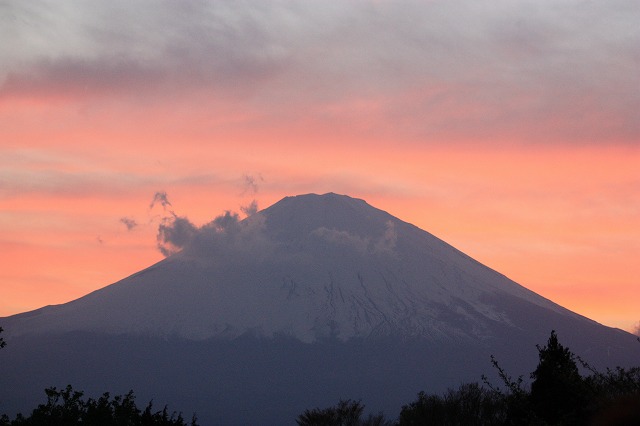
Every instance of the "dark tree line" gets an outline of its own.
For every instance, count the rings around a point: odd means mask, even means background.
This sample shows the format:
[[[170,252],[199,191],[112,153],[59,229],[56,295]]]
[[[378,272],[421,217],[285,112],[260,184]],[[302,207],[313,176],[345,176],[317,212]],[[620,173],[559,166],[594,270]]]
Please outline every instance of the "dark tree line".
[[[2,337],[0,337],[0,349],[4,347],[5,347],[6,343]],[[2,333],[4,331],[2,327],[0,327],[0,333]]]
[[[109,393],[105,393],[97,399],[90,398],[85,399],[82,391],[74,391],[69,384],[65,389],[58,390],[54,387],[46,389],[47,402],[38,406],[27,418],[19,413],[13,421],[7,415],[0,416],[0,426],[52,426],[56,425],[73,426],[77,425],[108,426],[197,426],[195,415],[188,424],[179,413],[169,413],[167,406],[159,411],[154,411],[152,402],[149,402],[143,411],[136,406],[133,390],[124,395],[111,397]]]
[[[305,412],[298,416],[297,421],[298,425],[303,426],[392,426],[394,423],[385,419],[382,413],[376,415],[370,414],[362,420],[362,415],[365,407],[360,401],[344,400],[340,400],[336,406],[323,409],[318,408],[309,410],[305,410]]]
[[[564,425],[623,426],[640,425],[640,367],[625,369],[620,367],[599,372],[558,342],[557,334],[553,330],[546,346],[538,346],[539,364],[530,376],[532,380],[529,387],[525,386],[523,376],[512,379],[492,356],[491,361],[502,383],[496,386],[483,377],[483,384],[468,383],[439,395],[420,392],[415,401],[403,406],[397,420],[389,421],[380,413],[372,424],[372,416],[362,419],[364,405],[359,402],[340,401],[337,406],[324,409],[307,410],[296,419],[299,426],[339,426],[390,425],[407,426],[412,425],[465,426],[556,426]],[[591,374],[585,377],[581,375],[579,365]]]

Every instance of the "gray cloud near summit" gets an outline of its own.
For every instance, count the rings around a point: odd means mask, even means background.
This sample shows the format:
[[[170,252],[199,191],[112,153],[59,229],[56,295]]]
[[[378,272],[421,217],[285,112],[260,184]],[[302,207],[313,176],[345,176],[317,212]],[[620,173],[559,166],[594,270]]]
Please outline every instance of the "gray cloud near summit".
[[[312,231],[311,235],[319,238],[337,246],[342,246],[355,249],[359,253],[364,254],[368,251],[370,244],[370,240],[350,233],[346,231],[334,229],[330,229],[325,227],[321,227]]]
[[[164,218],[158,227],[157,240],[157,248],[165,256],[169,256],[181,251],[187,256],[194,258],[227,257],[241,253],[254,258],[262,258],[269,255],[273,247],[264,234],[264,218],[258,214],[254,214],[241,221],[237,212],[226,211],[209,222],[199,227],[193,224],[188,218],[178,216],[174,213]],[[251,204],[256,208],[256,204]]]
[[[254,215],[258,210],[258,205],[256,200],[254,199],[246,206],[241,206],[240,209],[247,217]]]
[[[188,245],[194,238],[198,231],[197,227],[192,224],[187,218],[173,215],[173,217],[164,219],[158,228],[157,241],[157,246],[160,252],[165,256],[170,256]]]
[[[384,231],[379,238],[363,237],[356,235],[344,230],[332,229],[321,227],[311,232],[312,236],[316,237],[335,245],[351,248],[362,254],[372,253],[376,254],[393,255],[398,236],[393,221],[388,221],[385,225]]]

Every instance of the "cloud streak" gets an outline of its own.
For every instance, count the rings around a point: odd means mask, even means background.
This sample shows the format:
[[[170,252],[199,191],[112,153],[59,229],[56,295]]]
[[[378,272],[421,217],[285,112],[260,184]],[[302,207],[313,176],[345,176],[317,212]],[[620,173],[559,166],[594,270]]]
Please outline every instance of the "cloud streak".
[[[357,235],[354,235],[346,231],[322,227],[312,231],[311,235],[337,246],[342,246],[348,248],[353,248],[361,254],[366,254],[370,246],[370,242],[368,238],[363,238]]]
[[[316,237],[336,246],[354,249],[362,255],[369,254],[385,255],[386,256],[393,255],[398,238],[398,234],[392,221],[387,221],[382,235],[378,238],[373,240],[369,237],[363,237],[352,234],[347,231],[322,227],[311,232],[312,237]]]

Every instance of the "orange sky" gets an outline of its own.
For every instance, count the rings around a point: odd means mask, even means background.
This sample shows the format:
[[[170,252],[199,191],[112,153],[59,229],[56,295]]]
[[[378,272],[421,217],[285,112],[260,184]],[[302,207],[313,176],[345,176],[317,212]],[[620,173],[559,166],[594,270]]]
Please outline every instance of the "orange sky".
[[[0,246],[2,252],[0,317],[71,300],[163,259],[155,244],[161,211],[149,207],[156,191],[165,191],[175,211],[200,226],[227,209],[236,210],[255,199],[262,209],[290,194],[336,192],[354,196],[428,231],[525,286],[573,310],[605,324],[630,330],[640,321],[640,282],[640,64],[638,58],[640,8],[633,1],[616,1],[616,7],[575,2],[496,2],[482,7],[476,2],[281,2],[159,3],[155,5],[94,1],[60,7],[44,2],[10,4],[0,19],[0,34],[16,42],[0,45]],[[129,230],[122,219],[136,221]]]

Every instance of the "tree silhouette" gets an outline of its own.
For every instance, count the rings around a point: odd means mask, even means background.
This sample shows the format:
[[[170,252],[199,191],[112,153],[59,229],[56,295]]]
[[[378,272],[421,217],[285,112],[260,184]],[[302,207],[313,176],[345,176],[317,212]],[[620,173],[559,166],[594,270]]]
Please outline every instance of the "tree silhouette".
[[[530,386],[526,386],[521,375],[515,380],[501,367],[492,355],[491,362],[504,386],[495,386],[483,375],[484,388],[475,383],[462,385],[458,390],[450,390],[442,395],[419,393],[416,401],[402,407],[398,422],[398,426],[431,424],[446,425],[523,425],[534,426],[591,424],[601,426],[640,424],[640,367],[607,369],[604,373],[599,372],[559,342],[556,332],[552,331],[545,347],[536,346],[539,353],[539,364],[531,374],[532,382]],[[578,364],[593,374],[582,378]]]
[[[98,399],[83,399],[83,392],[75,391],[69,384],[66,388],[59,390],[53,386],[45,390],[47,401],[34,409],[28,418],[19,413],[12,422],[7,415],[0,416],[0,426],[45,426],[56,425],[73,426],[77,425],[106,426],[188,426],[186,425],[197,426],[195,415],[190,423],[186,423],[181,414],[170,413],[165,405],[164,410],[153,412],[151,401],[142,412],[136,405],[133,390],[122,396],[111,397],[109,393],[105,393]]]
[[[6,344],[5,340],[1,337],[0,338],[0,349],[5,347],[6,345]],[[0,327],[0,333],[2,333],[4,331],[2,327]]]
[[[481,426],[500,425],[505,424],[506,412],[506,407],[504,403],[504,395],[494,390],[481,387],[478,383],[462,384],[457,390],[450,389],[443,395],[430,395],[420,392],[416,401],[402,407],[398,422],[398,426],[421,425],[452,425]]]
[[[307,410],[297,418],[297,422],[299,426],[358,426],[360,418],[365,406],[358,401],[346,400],[340,400],[336,406],[323,409],[315,408],[317,409]]]
[[[299,426],[389,426],[394,423],[386,420],[381,413],[376,415],[370,414],[364,419],[361,418],[365,407],[360,401],[344,400],[340,400],[336,406],[323,409],[316,408],[311,410],[307,409],[303,414],[299,415],[296,421]]]
[[[584,413],[584,406],[588,400],[584,379],[580,375],[576,362],[576,357],[568,348],[559,343],[556,333],[553,330],[545,347],[537,346],[539,353],[539,363],[535,371],[531,373],[532,380],[530,398],[534,410],[539,417],[550,424],[580,424],[585,421],[579,413]]]

